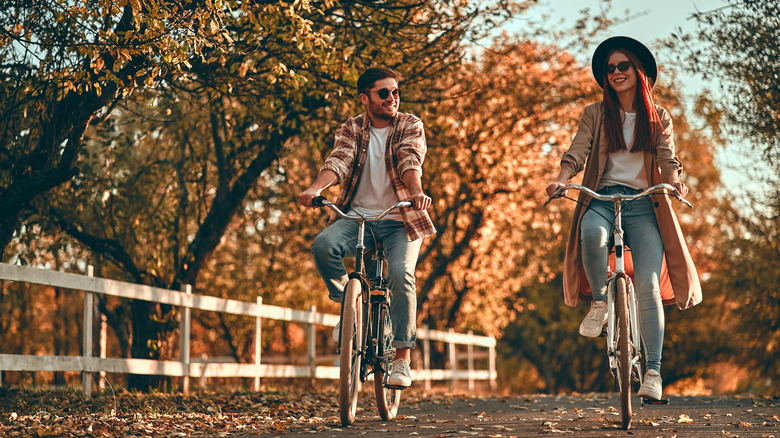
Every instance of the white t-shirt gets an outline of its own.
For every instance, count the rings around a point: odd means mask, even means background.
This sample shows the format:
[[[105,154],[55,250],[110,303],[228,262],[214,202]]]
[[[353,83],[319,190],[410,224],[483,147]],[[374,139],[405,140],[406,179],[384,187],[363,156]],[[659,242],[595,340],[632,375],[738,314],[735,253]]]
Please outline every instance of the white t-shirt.
[[[641,151],[633,152],[626,150],[620,150],[620,151],[608,153],[605,169],[599,184],[598,189],[609,186],[618,185],[622,185],[637,189],[644,189],[649,187],[644,167],[644,155]],[[634,133],[636,118],[636,113],[631,113],[625,112],[625,118],[623,122],[623,134],[626,144],[629,148],[633,148]]]
[[[351,203],[351,208],[347,215],[355,217],[357,212],[365,216],[375,216],[394,204],[398,202],[392,186],[391,177],[387,170],[385,161],[387,149],[387,141],[392,125],[382,128],[370,127],[369,144],[366,158],[360,179]],[[397,209],[384,218],[390,220],[402,220],[401,212]]]

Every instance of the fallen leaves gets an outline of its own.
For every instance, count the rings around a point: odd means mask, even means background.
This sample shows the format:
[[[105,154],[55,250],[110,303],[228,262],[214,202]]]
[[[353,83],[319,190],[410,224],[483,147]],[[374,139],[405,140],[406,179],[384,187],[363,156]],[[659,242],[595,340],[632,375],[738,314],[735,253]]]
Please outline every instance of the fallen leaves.
[[[320,393],[202,393],[190,396],[178,394],[142,394],[125,392],[115,395],[100,395],[87,400],[77,391],[44,391],[8,390],[0,388],[0,425],[4,436],[91,436],[95,437],[134,436],[223,436],[239,433],[285,433],[292,427],[310,427],[314,431],[324,431],[336,423],[333,393],[328,392]]]
[[[688,415],[684,414],[680,414],[678,421],[678,423],[692,423],[694,422]]]

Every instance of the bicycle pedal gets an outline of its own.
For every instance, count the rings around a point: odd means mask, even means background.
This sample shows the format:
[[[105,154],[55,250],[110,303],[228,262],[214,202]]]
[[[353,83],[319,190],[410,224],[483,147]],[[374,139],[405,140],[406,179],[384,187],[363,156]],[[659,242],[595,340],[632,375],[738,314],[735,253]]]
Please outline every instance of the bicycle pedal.
[[[607,332],[606,328],[603,328],[601,333],[597,336],[600,337],[606,337],[607,333]]]
[[[662,399],[658,400],[641,398],[641,402],[644,406],[644,404],[653,405],[665,405],[669,404],[669,399]]]
[[[407,388],[408,387],[396,385],[385,385],[386,388],[396,390],[403,390]]]

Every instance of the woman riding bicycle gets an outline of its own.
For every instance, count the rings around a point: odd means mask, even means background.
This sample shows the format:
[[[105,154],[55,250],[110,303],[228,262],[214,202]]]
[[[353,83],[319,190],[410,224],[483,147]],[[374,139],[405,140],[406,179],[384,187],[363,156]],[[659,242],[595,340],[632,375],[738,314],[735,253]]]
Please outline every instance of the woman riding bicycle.
[[[586,107],[569,149],[562,157],[558,178],[546,187],[547,196],[552,196],[556,189],[584,169],[582,185],[603,194],[635,194],[655,184],[669,183],[684,197],[689,189],[678,179],[683,166],[675,155],[671,117],[665,109],[654,104],[652,89],[657,77],[656,62],[651,52],[641,43],[631,38],[621,36],[607,39],[597,47],[592,60],[592,73],[603,90],[603,100]],[[638,395],[657,400],[663,395],[660,371],[664,325],[663,301],[674,301],[681,310],[701,302],[701,289],[697,273],[667,194],[658,194],[624,204],[622,210],[626,244],[631,248],[634,270],[633,278],[638,304],[639,316],[646,354],[646,373]],[[567,305],[576,306],[579,298],[589,299],[587,285],[592,289],[591,309],[580,326],[580,335],[598,337],[607,318],[606,287],[611,229],[614,219],[614,207],[611,202],[594,200],[581,192],[570,232],[564,265],[564,298]],[[672,291],[661,290],[662,269],[667,269]],[[581,268],[585,273],[588,285],[581,281]]]

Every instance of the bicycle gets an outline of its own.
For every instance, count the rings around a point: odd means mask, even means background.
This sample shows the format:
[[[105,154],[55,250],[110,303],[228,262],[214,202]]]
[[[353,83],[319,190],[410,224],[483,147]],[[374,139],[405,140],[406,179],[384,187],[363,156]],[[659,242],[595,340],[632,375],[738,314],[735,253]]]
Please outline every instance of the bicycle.
[[[586,187],[576,184],[567,184],[559,187],[545,203],[544,207],[554,199],[564,197],[568,189],[577,189],[595,199],[614,202],[615,218],[613,225],[612,245],[615,255],[615,271],[609,269],[607,281],[607,303],[608,315],[605,335],[609,367],[620,391],[622,429],[630,429],[632,415],[631,398],[631,386],[633,380],[641,386],[643,377],[641,363],[643,348],[641,344],[636,298],[631,278],[626,274],[624,257],[625,247],[623,239],[622,218],[622,203],[631,201],[657,193],[665,193],[675,198],[685,205],[692,208],[691,204],[683,198],[675,188],[668,184],[658,184],[634,195],[601,195]]]
[[[393,359],[395,355],[395,349],[392,345],[393,337],[392,323],[390,317],[390,302],[388,281],[384,276],[384,268],[387,260],[381,243],[375,240],[375,250],[372,258],[375,270],[372,276],[367,276],[365,270],[365,255],[364,236],[367,222],[379,221],[397,208],[413,206],[410,201],[398,202],[375,217],[349,217],[321,195],[312,200],[313,205],[319,207],[326,206],[342,219],[358,221],[359,227],[354,270],[350,273],[343,297],[337,353],[340,361],[339,407],[342,425],[346,426],[355,423],[359,387],[358,380],[365,384],[370,374],[374,374],[374,388],[378,411],[383,421],[389,421],[395,419],[400,402],[402,387],[394,387],[387,384]]]

